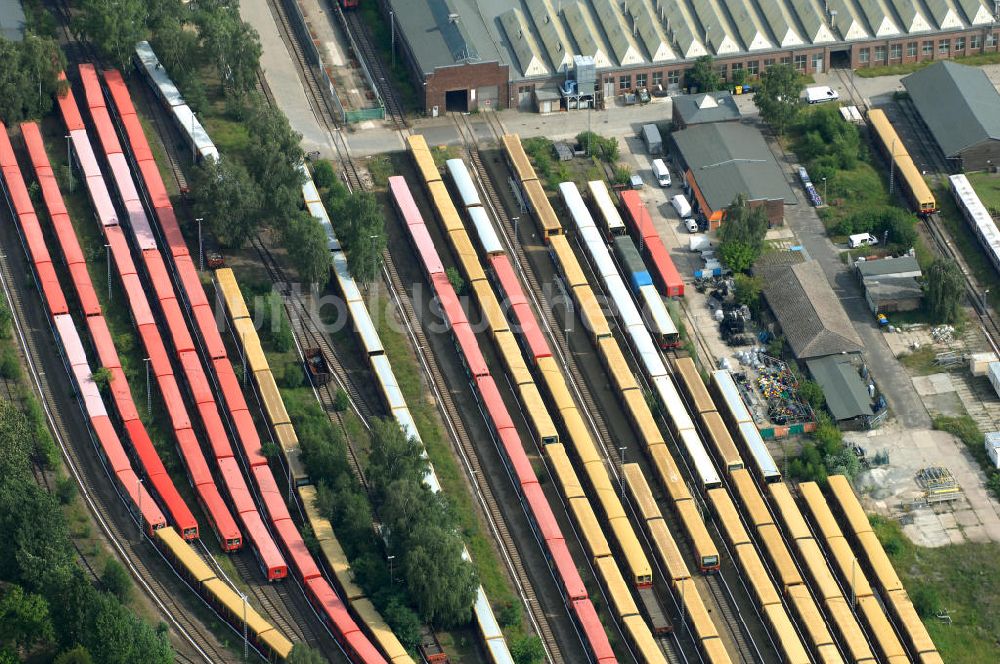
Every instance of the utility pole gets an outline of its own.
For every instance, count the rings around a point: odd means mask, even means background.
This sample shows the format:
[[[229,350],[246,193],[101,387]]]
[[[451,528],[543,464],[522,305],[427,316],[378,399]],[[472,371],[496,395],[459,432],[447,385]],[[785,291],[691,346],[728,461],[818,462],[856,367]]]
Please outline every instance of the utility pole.
[[[247,595],[243,593],[240,593],[243,609],[243,636],[244,644],[243,660],[246,661],[248,657],[248,645],[247,622]]]
[[[395,69],[395,60],[396,56],[395,49],[395,31],[394,12],[390,10],[389,15],[390,19],[391,35],[391,52],[392,68]]]
[[[624,505],[625,500],[625,474],[624,470],[626,445],[619,447],[620,455],[620,478],[621,500]]]
[[[68,183],[70,192],[74,189],[72,161],[72,138],[69,134],[65,135],[67,147],[67,170],[69,182]]]
[[[390,579],[390,583],[394,585],[393,562],[396,555],[388,555],[387,558],[389,565]]]
[[[204,272],[204,252],[203,243],[202,226],[203,218],[199,217],[196,221],[198,225],[198,235],[199,257],[199,270]]]
[[[890,153],[890,174],[889,191],[890,195],[894,193],[894,159],[895,145],[896,139],[894,138],[892,142]]]
[[[147,409],[147,416],[151,416],[151,396],[150,373],[150,366],[151,358],[147,357],[144,359],[146,378],[146,387]]]
[[[140,540],[143,536],[143,524],[142,501],[142,495],[143,479],[138,477],[137,482],[137,486],[139,526],[139,534]]]
[[[105,244],[104,246],[106,250],[107,284],[107,295],[109,303],[112,301],[111,270],[111,266],[110,268],[111,260],[110,254],[111,244]]]

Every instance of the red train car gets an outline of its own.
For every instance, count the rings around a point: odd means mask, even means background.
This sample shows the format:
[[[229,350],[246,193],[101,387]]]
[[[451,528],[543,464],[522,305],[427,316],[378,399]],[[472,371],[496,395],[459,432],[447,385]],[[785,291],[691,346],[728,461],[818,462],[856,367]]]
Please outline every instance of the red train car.
[[[654,225],[647,209],[636,191],[626,190],[620,193],[625,212],[625,220],[631,235],[636,242],[643,245],[647,260],[651,265],[655,280],[663,295],[667,297],[679,297],[684,295],[684,285],[680,275],[655,229]]]
[[[507,255],[491,255],[488,260],[497,281],[506,298],[506,305],[510,310],[521,332],[519,339],[525,344],[531,358],[535,360],[551,356],[551,351],[543,333],[539,326],[536,318],[524,294],[514,269]]]

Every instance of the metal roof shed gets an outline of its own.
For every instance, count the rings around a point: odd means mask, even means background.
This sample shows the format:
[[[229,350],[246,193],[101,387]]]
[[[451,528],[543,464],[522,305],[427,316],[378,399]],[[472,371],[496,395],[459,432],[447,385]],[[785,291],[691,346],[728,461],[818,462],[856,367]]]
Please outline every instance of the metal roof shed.
[[[831,356],[808,361],[806,364],[810,373],[823,390],[828,408],[836,422],[856,421],[860,423],[873,415],[872,403],[867,386],[861,379],[858,371],[848,356]]]

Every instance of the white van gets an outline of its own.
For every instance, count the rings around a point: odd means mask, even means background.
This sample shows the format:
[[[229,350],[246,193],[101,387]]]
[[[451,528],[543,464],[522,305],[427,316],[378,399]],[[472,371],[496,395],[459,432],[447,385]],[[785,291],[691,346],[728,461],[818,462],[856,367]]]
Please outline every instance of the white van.
[[[671,176],[668,167],[662,159],[654,159],[652,162],[652,171],[660,187],[667,187],[671,186]]]
[[[672,197],[670,201],[673,207],[681,219],[685,219],[691,217],[692,213],[692,208],[685,196],[683,194],[679,194]]]
[[[829,86],[814,86],[805,89],[806,99],[809,104],[815,104],[839,100],[839,94]]]
[[[870,233],[864,233],[860,234],[856,234],[849,236],[849,248],[857,248],[863,246],[870,246],[878,244],[878,239]]]

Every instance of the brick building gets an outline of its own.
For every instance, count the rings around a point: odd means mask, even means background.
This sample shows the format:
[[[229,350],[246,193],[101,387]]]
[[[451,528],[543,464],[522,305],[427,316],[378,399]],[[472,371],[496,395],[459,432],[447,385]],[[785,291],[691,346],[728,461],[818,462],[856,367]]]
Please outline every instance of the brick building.
[[[425,86],[426,111],[486,107],[485,102],[534,111],[536,89],[557,90],[572,72],[574,54],[592,57],[597,67],[599,100],[643,88],[681,91],[685,72],[700,55],[712,55],[720,74],[729,81],[754,78],[772,64],[788,63],[807,75],[834,67],[860,68],[950,58],[998,51],[1000,2],[996,0],[842,0],[733,0],[723,3],[692,0],[378,0],[387,17],[392,12],[399,46],[405,53],[419,85]]]

